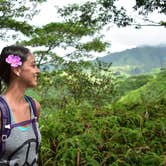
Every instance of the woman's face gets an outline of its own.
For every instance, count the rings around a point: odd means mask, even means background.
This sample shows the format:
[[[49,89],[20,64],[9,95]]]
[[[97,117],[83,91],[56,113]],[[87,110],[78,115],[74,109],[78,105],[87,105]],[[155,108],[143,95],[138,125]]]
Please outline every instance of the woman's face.
[[[37,78],[40,72],[39,68],[36,66],[35,59],[34,55],[30,53],[27,58],[26,60],[21,67],[20,78],[20,80],[24,83],[27,88],[29,87],[33,87],[37,85]]]

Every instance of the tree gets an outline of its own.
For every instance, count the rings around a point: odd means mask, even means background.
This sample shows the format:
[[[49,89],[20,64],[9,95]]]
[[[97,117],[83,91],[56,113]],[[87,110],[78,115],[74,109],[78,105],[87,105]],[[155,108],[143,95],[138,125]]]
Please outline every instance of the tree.
[[[62,59],[58,57],[58,55],[55,50],[57,48],[63,48],[64,50],[69,47],[73,48],[75,50],[70,53],[69,52],[65,55],[62,57],[66,58],[70,57],[70,59],[74,58],[78,58],[83,54],[87,56],[91,56],[87,53],[93,50],[100,52],[105,50],[105,48],[107,44],[106,42],[103,42],[97,37],[92,38],[92,40],[85,43],[81,42],[82,38],[88,36],[92,36],[96,32],[95,28],[87,27],[82,24],[78,22],[75,23],[67,21],[69,22],[56,22],[47,24],[40,28],[36,28],[33,34],[31,39],[27,41],[23,41],[22,44],[31,46],[35,47],[39,47],[39,51],[35,51],[35,53],[39,55],[38,57],[38,61],[39,65],[44,63],[47,62],[51,63],[55,63],[60,60],[62,63],[63,61]]]
[[[14,5],[19,2],[16,2],[5,0],[1,0],[1,4],[0,8],[2,13],[0,23],[1,29],[8,29],[21,32],[25,35],[27,35],[28,39],[22,42],[18,43],[33,47],[39,51],[34,52],[38,55],[38,61],[39,65],[47,62],[48,63],[63,62],[63,59],[59,57],[59,52],[56,50],[60,48],[69,52],[63,54],[63,58],[71,60],[73,58],[76,60],[86,57],[90,57],[96,52],[100,52],[107,51],[107,49],[110,44],[104,41],[103,37],[101,32],[104,26],[108,24],[115,24],[119,27],[129,26],[132,25],[135,20],[126,14],[126,10],[122,7],[118,8],[116,5],[116,0],[105,0],[87,1],[82,4],[73,4],[62,8],[58,8],[58,12],[62,18],[62,22],[53,22],[48,24],[41,27],[33,27],[26,22],[26,17],[31,18],[36,12],[29,11],[30,7],[24,5],[24,1],[20,1],[20,4]],[[144,1],[136,0],[136,5],[133,7],[138,10],[143,7],[142,11],[152,12],[157,9],[161,13],[165,13],[165,1],[145,0]],[[32,1],[27,1],[31,4],[44,1],[45,0],[34,0]],[[165,25],[164,21],[157,25]],[[146,13],[140,12],[141,15]],[[16,38],[19,36],[12,36]],[[31,5],[32,9],[34,5]],[[3,37],[6,37],[6,33]]]
[[[57,48],[61,48],[65,50],[67,48],[72,48],[72,51],[65,53],[63,57],[71,60],[73,58],[78,61],[82,57],[91,57],[94,52],[99,52],[106,51],[110,44],[104,41],[103,37],[101,32],[104,26],[108,24],[115,24],[119,27],[129,26],[135,24],[137,28],[142,26],[126,14],[126,10],[122,7],[117,8],[116,4],[116,0],[97,0],[95,1],[87,1],[82,4],[73,4],[66,6],[62,8],[58,8],[58,12],[63,19],[62,22],[58,22],[50,23],[39,28],[35,30],[31,39],[27,41],[24,41],[24,44],[35,47],[39,47],[39,51],[35,52],[39,55],[39,64],[41,64],[49,61],[51,63],[57,61],[58,52],[56,50]],[[165,1],[164,3],[156,1],[148,1],[150,0],[141,1],[137,0],[135,6],[132,6],[136,9],[134,10],[138,10],[144,6],[143,11],[151,12],[157,9],[162,13],[165,13]],[[156,25],[166,25],[162,22]],[[141,15],[146,13],[140,12]]]
[[[144,1],[140,0],[136,0],[136,2],[135,9],[137,10],[141,8],[141,12],[142,10],[141,14],[148,14],[149,12],[153,12],[157,10],[160,14],[161,13],[166,14],[166,1],[164,0],[142,0]]]
[[[61,48],[65,50],[67,48],[72,48],[73,51],[67,52],[64,56],[64,58],[70,59],[74,58],[76,60],[86,57],[91,57],[96,52],[100,52],[105,51],[109,45],[109,43],[105,42],[101,33],[102,27],[110,22],[117,24],[119,26],[125,26],[129,25],[133,18],[128,17],[125,13],[125,9],[123,8],[118,9],[114,4],[114,0],[105,1],[102,0],[94,2],[87,1],[83,5],[75,4],[58,9],[58,12],[63,19],[62,22],[53,22],[36,29],[33,34],[30,40],[22,42],[23,44],[40,48],[34,53],[38,54],[39,60],[38,58],[39,65],[43,63],[48,62],[53,63],[57,61],[58,54],[56,51],[57,48]]]
[[[135,10],[139,11],[139,14],[143,15],[147,15],[146,16],[150,13],[157,11],[158,13],[163,14],[165,15],[166,13],[166,1],[164,0],[142,0],[144,1],[140,0],[136,0],[136,5],[134,7]],[[162,21],[158,23],[161,27],[162,26],[166,27],[166,20],[162,20]]]
[[[18,35],[20,35],[20,31],[22,35],[30,36],[33,31],[33,26],[27,23],[27,20],[32,19],[33,16],[39,12],[39,10],[37,10],[37,5],[40,3],[44,2],[46,0],[20,0],[16,1],[6,0],[0,0],[0,30],[1,28],[0,36],[1,40],[7,40],[7,41],[12,38],[9,37],[11,37],[14,39],[18,38]]]

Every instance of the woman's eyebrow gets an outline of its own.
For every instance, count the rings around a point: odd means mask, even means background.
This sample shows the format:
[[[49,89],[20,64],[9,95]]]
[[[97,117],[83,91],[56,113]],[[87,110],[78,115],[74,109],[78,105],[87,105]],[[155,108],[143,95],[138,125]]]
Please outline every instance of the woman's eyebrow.
[[[32,60],[31,63],[36,63],[36,61],[34,60]]]

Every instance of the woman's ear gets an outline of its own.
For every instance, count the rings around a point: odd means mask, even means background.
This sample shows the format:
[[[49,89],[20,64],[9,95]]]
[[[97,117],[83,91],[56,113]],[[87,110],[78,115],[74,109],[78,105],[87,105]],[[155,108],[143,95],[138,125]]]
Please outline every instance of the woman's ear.
[[[12,67],[11,69],[12,73],[19,77],[20,77],[21,71],[20,67]]]

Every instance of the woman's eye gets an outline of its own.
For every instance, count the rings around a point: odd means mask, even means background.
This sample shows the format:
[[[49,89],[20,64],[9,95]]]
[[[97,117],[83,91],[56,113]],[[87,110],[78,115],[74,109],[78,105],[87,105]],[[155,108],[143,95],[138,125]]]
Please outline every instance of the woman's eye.
[[[32,67],[36,67],[36,64],[32,64]]]

